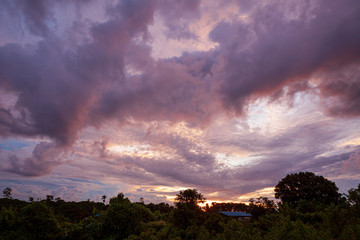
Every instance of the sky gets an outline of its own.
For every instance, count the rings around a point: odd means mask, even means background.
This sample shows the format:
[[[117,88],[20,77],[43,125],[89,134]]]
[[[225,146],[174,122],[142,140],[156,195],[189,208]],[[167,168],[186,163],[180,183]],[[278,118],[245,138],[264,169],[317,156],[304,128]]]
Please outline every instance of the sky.
[[[146,203],[171,202],[179,191],[189,188],[196,188],[210,201],[247,202],[251,197],[274,196],[273,187],[289,173],[309,171],[335,182],[343,194],[360,183],[360,0],[265,0],[261,1],[239,0],[109,0],[105,1],[85,0],[74,1],[66,0],[1,0],[0,8],[0,188],[11,187],[13,197],[26,200],[31,196],[35,199],[44,199],[48,194],[69,201],[101,201],[101,195],[112,197],[122,192],[133,201],[143,198]]]

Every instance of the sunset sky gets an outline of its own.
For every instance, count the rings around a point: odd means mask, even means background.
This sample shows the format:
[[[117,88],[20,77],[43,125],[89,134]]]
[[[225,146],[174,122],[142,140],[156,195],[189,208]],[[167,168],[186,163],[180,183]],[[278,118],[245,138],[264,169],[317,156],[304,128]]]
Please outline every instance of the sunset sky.
[[[334,181],[342,193],[360,184],[360,0],[267,0],[261,1],[239,0],[110,0],[106,1],[84,0],[79,1],[63,0],[1,0],[0,5],[0,188],[11,187],[13,197],[25,200],[30,196],[43,199],[50,194],[68,201],[92,200],[101,201],[101,195],[114,196],[121,192],[134,201],[144,198],[145,202],[169,202],[181,189],[196,188],[210,201],[247,201],[252,197],[264,196],[273,197],[273,187],[287,174],[302,171],[310,171]]]

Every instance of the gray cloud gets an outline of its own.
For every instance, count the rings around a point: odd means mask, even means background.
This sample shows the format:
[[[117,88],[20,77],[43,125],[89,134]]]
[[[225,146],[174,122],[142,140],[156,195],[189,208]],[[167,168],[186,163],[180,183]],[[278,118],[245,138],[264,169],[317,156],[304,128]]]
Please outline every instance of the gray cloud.
[[[280,89],[290,81],[302,81],[317,71],[326,71],[326,68],[338,65],[347,65],[358,61],[360,33],[359,18],[360,7],[357,1],[340,2],[336,1],[315,1],[311,2],[315,7],[292,2],[275,1],[264,5],[266,7],[258,7],[252,10],[247,22],[220,23],[211,33],[212,39],[220,44],[221,54],[225,63],[222,70],[225,74],[225,80],[222,85],[222,92],[224,96],[224,106],[232,107],[237,111],[242,111],[252,95],[267,95]],[[347,81],[342,78],[338,81]]]
[[[39,176],[43,175],[48,174],[52,171],[54,167],[66,163],[62,156],[64,152],[60,149],[53,143],[42,142],[35,146],[31,156],[23,159],[19,159],[15,154],[9,155],[7,164],[10,167],[3,167],[3,170],[13,173],[19,174],[25,176]]]
[[[0,45],[0,88],[18,96],[15,106],[0,109],[0,134],[4,137],[13,136],[44,137],[55,141],[54,145],[39,144],[34,150],[34,155],[22,161],[15,156],[11,157],[11,171],[31,176],[49,173],[56,162],[45,161],[53,150],[71,146],[77,141],[79,132],[89,126],[101,127],[107,120],[114,119],[124,126],[130,118],[139,121],[185,121],[197,127],[206,127],[217,114],[222,113],[238,115],[244,113],[249,102],[260,97],[266,97],[273,101],[285,95],[291,99],[297,91],[320,91],[319,95],[331,114],[338,116],[359,116],[359,81],[360,3],[354,0],[336,1],[311,1],[300,3],[293,1],[270,1],[260,5],[244,1],[239,1],[242,13],[247,15],[246,21],[221,22],[212,31],[209,37],[220,45],[211,51],[189,53],[169,59],[154,60],[151,56],[151,37],[148,28],[154,21],[156,14],[160,14],[169,30],[169,37],[180,39],[193,37],[188,30],[189,23],[201,17],[200,1],[177,1],[175,5],[169,1],[133,1],[125,0],[107,4],[104,20],[91,22],[83,37],[84,41],[73,43],[71,38],[56,35],[56,30],[51,27],[56,21],[51,16],[54,8],[70,2],[50,4],[44,1],[37,1],[32,5],[24,1],[2,3],[3,9],[8,14],[3,18],[7,24],[19,15],[23,21],[20,25],[33,35],[42,39],[35,43],[24,45],[12,43]],[[327,143],[328,134],[315,124],[300,127],[282,135],[268,139],[256,134],[230,139],[223,139],[223,143],[252,151],[271,149],[283,150],[284,154],[267,155],[265,160],[252,167],[220,170],[213,156],[205,150],[190,151],[190,143],[180,138],[166,138],[166,145],[172,148],[183,161],[169,159],[158,159],[159,167],[155,168],[149,159],[145,163],[140,159],[123,159],[128,178],[145,176],[148,180],[155,175],[189,184],[218,187],[222,181],[241,192],[251,191],[252,187],[233,184],[233,177],[237,181],[254,179],[254,186],[270,186],[279,175],[296,168],[293,163],[286,162],[286,154],[294,153],[294,159],[312,159],[324,149],[311,148],[318,142]],[[268,181],[259,180],[269,168],[273,170]],[[320,76],[314,88],[308,78]],[[70,28],[68,35],[81,34]],[[143,172],[136,172],[139,168],[130,164],[140,164]],[[104,143],[99,143],[98,148],[104,153]],[[81,25],[83,19],[79,18],[77,24]],[[220,142],[215,137],[214,144]]]
[[[65,145],[72,144],[77,137],[77,132],[89,124],[98,126],[110,118],[117,118],[121,122],[130,117],[142,120],[158,120],[208,122],[218,108],[221,100],[223,107],[241,112],[252,96],[267,94],[274,97],[274,92],[279,91],[288,80],[295,81],[318,71],[324,71],[325,64],[339,63],[337,59],[343,59],[341,64],[347,64],[357,60],[359,27],[352,17],[360,16],[357,4],[348,0],[347,4],[332,2],[326,4],[328,10],[297,5],[297,18],[291,19],[285,14],[289,5],[280,6],[277,2],[261,7],[251,8],[248,22],[221,23],[211,32],[211,38],[221,44],[217,50],[207,53],[186,54],[180,57],[156,62],[150,56],[148,25],[153,23],[155,10],[161,9],[160,13],[169,18],[173,16],[184,17],[188,13],[197,12],[199,2],[179,2],[179,7],[171,8],[174,14],[166,10],[170,8],[166,2],[149,1],[145,4],[139,1],[122,1],[106,10],[110,20],[100,23],[94,23],[90,30],[92,39],[70,51],[65,48],[62,40],[56,37],[49,37],[30,48],[17,45],[3,45],[0,50],[0,63],[2,67],[0,72],[1,84],[5,89],[18,93],[17,109],[22,112],[22,118],[15,118],[8,109],[4,109],[5,134],[34,135],[47,136],[55,139]],[[356,104],[358,94],[356,89],[341,79],[322,84],[323,94],[343,98],[332,89],[342,86],[344,90],[351,91],[352,100],[344,99],[345,103],[353,102],[341,112],[346,114],[357,111]],[[142,72],[138,76],[126,77],[125,70],[127,64]],[[49,12],[43,2],[39,1],[33,8],[41,12]],[[292,88],[292,92],[306,89],[309,85],[300,83]],[[39,15],[40,20],[34,22],[44,22],[45,13]],[[353,82],[354,87],[357,82],[356,78]]]

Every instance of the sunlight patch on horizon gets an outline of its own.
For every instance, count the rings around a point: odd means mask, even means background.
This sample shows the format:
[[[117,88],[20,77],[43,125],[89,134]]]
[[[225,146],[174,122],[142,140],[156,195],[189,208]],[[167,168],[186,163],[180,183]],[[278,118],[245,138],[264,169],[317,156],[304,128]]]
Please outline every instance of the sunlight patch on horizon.
[[[188,189],[188,187],[182,187],[176,186],[172,187],[166,186],[159,186],[152,188],[152,189],[158,192],[177,192],[182,191]]]
[[[204,203],[201,203],[197,204],[201,207],[205,207],[208,203],[209,208],[212,204],[213,203],[221,203],[225,201],[215,200],[205,200]]]

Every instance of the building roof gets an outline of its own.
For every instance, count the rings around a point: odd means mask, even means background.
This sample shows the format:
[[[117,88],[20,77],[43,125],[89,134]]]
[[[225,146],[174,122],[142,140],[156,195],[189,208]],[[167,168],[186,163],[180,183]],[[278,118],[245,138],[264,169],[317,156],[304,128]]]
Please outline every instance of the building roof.
[[[252,215],[248,213],[242,212],[234,212],[220,211],[220,213],[226,215],[226,216],[235,217],[251,217]]]

